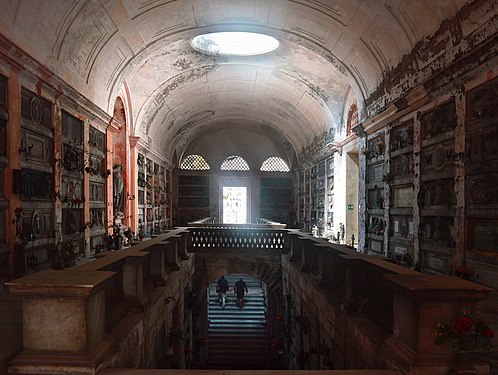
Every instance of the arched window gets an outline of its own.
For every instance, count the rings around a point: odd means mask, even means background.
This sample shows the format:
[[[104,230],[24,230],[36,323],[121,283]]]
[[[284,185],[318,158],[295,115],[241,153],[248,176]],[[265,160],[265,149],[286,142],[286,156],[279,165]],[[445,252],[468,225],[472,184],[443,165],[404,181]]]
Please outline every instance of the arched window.
[[[211,168],[210,167],[206,160],[202,156],[194,154],[195,155],[189,155],[185,158],[183,160],[180,165],[180,169],[191,170],[208,170]]]
[[[279,172],[289,172],[290,170],[289,166],[287,164],[282,158],[278,157],[270,157],[264,161],[261,166],[260,171]]]
[[[221,165],[220,169],[222,170],[241,171],[245,171],[250,170],[248,163],[242,158],[242,157],[233,155],[226,158]]]
[[[352,103],[349,109],[348,113],[346,131],[346,136],[350,136],[352,132],[352,128],[358,124],[359,120],[358,109],[356,103]]]

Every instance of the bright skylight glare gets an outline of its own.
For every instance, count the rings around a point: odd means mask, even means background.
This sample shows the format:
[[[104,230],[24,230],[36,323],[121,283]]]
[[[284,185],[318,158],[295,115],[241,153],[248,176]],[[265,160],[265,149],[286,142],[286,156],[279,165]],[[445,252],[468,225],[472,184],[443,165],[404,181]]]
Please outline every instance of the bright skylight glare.
[[[200,35],[193,38],[191,44],[194,48],[204,53],[214,55],[237,56],[251,56],[263,54],[273,51],[279,47],[279,43],[275,38],[262,34],[246,32],[219,32]]]

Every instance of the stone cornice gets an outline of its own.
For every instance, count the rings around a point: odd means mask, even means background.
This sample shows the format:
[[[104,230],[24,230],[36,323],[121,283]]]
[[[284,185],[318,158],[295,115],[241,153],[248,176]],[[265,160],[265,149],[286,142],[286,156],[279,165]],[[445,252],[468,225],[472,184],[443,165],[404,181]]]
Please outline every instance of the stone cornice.
[[[55,91],[58,100],[63,103],[77,110],[86,116],[94,120],[99,120],[105,123],[109,123],[112,117],[101,108],[87,98],[77,90],[55,74],[48,68],[39,62],[0,33],[0,60],[2,60],[16,70],[25,74],[31,75],[34,78],[41,81],[51,89]]]

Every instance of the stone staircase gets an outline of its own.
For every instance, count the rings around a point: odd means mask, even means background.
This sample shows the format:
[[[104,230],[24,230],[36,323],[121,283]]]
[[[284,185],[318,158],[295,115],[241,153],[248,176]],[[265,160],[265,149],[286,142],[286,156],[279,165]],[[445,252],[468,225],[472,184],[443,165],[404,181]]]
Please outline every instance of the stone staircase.
[[[269,369],[269,352],[266,322],[266,303],[260,279],[245,275],[225,275],[230,288],[227,294],[225,310],[221,308],[216,291],[216,284],[212,284],[209,289],[208,326],[208,356],[207,365],[209,369]],[[244,306],[240,311],[237,305],[236,296],[233,292],[235,282],[239,280],[239,276],[243,277],[248,287],[248,291],[244,298]]]

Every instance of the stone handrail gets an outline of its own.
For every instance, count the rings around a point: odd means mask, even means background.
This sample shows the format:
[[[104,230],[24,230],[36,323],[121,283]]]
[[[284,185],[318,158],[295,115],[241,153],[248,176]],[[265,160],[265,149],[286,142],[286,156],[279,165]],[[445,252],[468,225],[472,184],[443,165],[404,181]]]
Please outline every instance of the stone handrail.
[[[423,362],[445,366],[452,361],[451,347],[443,345],[435,347],[433,343],[433,331],[438,321],[453,321],[465,306],[473,307],[490,293],[490,288],[448,276],[428,276],[393,264],[380,257],[367,256],[345,246],[337,245],[295,230],[285,230],[234,228],[191,227],[176,229],[123,250],[103,253],[100,258],[69,270],[40,272],[6,283],[9,291],[23,298],[23,334],[25,350],[18,355],[13,363],[20,363],[36,352],[50,365],[53,353],[64,351],[68,362],[74,361],[74,355],[84,353],[91,368],[115,345],[107,333],[125,316],[129,308],[143,304],[144,296],[155,287],[167,285],[169,272],[178,270],[180,260],[190,259],[188,252],[220,250],[253,251],[269,251],[275,253],[286,253],[291,265],[304,275],[311,274],[323,293],[332,293],[336,301],[341,301],[346,314],[362,311],[363,316],[384,329],[388,336],[386,348],[394,353],[409,367]],[[60,327],[60,334],[45,327]],[[430,356],[436,350],[438,356]]]
[[[455,359],[450,344],[438,346],[434,344],[434,330],[439,322],[452,322],[467,309],[475,311],[477,302],[487,298],[492,289],[488,287],[446,275],[426,275],[389,262],[386,258],[362,254],[345,246],[330,243],[295,230],[287,230],[287,238],[290,262],[301,272],[313,274],[323,292],[333,294],[336,301],[343,301],[342,308],[348,314],[361,312],[367,318],[389,335],[385,344],[387,349],[399,360],[407,366],[412,366],[423,363],[427,366],[445,366],[449,368]]]

